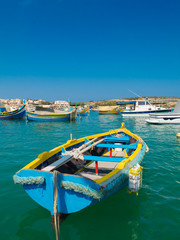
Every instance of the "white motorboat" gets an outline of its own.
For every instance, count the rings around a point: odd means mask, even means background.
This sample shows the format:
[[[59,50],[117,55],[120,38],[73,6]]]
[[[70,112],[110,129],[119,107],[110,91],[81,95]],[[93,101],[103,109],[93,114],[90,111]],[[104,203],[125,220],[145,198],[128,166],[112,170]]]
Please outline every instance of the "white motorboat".
[[[121,112],[121,115],[124,117],[128,117],[132,116],[135,117],[139,117],[149,116],[149,114],[154,113],[164,113],[171,112],[171,109],[167,109],[162,107],[157,107],[159,106],[152,105],[148,99],[139,98],[139,99],[135,101],[121,102],[117,102],[117,104],[122,106],[123,105],[128,105],[125,109],[125,110]]]
[[[150,114],[149,119],[146,119],[146,122],[152,124],[180,124],[180,101],[178,101],[173,112],[165,114]]]

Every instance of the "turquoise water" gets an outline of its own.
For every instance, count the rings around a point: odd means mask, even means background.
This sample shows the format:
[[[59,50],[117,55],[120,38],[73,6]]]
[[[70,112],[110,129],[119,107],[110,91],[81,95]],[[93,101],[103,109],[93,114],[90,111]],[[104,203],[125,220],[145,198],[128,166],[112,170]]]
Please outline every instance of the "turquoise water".
[[[1,168],[0,175],[0,239],[13,240],[47,240],[55,239],[55,235],[50,224],[50,213],[31,200],[20,185],[15,185],[12,178],[15,172],[34,159],[41,153],[49,150],[63,143],[69,139],[72,132],[73,138],[77,138],[114,129],[120,127],[122,120],[128,129],[142,137],[151,150],[146,154],[142,163],[143,168],[143,185],[138,197],[134,194],[129,194],[126,187],[108,199],[94,206],[88,208],[80,212],[71,215],[62,223],[60,231],[60,239],[67,240],[98,240],[100,239],[107,240],[111,239],[116,240],[152,240],[168,239],[175,240],[180,240],[180,179],[179,175],[180,165],[180,142],[176,138],[177,132],[180,132],[180,126],[158,126],[146,124],[144,118],[125,118],[123,119],[119,116],[100,116],[95,112],[91,112],[90,116],[78,118],[77,122],[55,123],[47,123],[27,122],[24,120],[18,120],[0,121],[0,144],[1,148],[0,155]]]

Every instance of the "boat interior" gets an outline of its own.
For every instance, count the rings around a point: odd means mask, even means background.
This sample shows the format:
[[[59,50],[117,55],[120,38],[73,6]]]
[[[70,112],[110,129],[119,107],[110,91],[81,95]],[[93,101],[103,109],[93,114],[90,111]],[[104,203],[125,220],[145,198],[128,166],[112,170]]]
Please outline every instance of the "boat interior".
[[[59,114],[71,112],[69,110],[65,110],[57,109],[50,107],[49,108],[47,107],[48,108],[37,106],[36,107],[34,112],[33,110],[33,113],[41,115],[44,115],[49,114],[47,115],[55,114]]]
[[[92,180],[101,178],[109,173],[115,169],[122,160],[126,159],[137,149],[138,141],[134,138],[128,135],[124,134],[117,134],[100,137],[89,140],[85,139],[85,141],[72,146],[62,150],[58,153],[45,161],[36,168],[38,170],[50,172],[56,170],[60,173],[65,174],[71,174],[87,178]],[[79,155],[74,154],[77,150]]]

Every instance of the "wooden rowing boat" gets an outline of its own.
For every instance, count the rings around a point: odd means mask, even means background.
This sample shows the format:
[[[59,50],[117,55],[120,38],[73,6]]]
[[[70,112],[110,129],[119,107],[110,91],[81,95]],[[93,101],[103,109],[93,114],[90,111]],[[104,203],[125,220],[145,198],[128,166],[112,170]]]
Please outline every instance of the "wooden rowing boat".
[[[31,198],[43,207],[50,211],[52,216],[59,214],[70,214],[81,210],[91,205],[98,203],[111,195],[123,187],[128,183],[128,176],[130,168],[142,161],[144,155],[148,148],[144,141],[138,136],[132,133],[124,127],[124,123],[120,128],[103,133],[77,139],[69,140],[64,144],[49,151],[41,154],[33,161],[16,173],[14,177],[14,182],[22,184],[24,189]]]

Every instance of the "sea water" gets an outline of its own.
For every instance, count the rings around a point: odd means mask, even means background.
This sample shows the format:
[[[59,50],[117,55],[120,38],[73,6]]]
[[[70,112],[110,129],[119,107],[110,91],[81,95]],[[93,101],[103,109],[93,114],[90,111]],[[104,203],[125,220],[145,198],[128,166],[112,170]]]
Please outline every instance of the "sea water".
[[[63,240],[131,240],[180,240],[180,176],[180,141],[176,139],[176,135],[180,130],[180,126],[176,125],[149,125],[145,122],[145,118],[122,118],[120,115],[116,116],[99,116],[97,112],[91,112],[89,116],[85,117],[78,117],[77,122],[52,122],[48,123],[28,122],[25,120],[14,120],[0,121],[0,227],[0,239],[5,240],[48,240],[55,239],[55,235],[50,223],[51,222],[50,213],[36,203],[26,194],[21,185],[14,184],[13,180],[13,176],[17,171],[37,157],[41,153],[49,150],[64,143],[70,139],[71,132],[74,139],[115,129],[120,127],[123,121],[126,128],[143,138],[149,147],[150,151],[146,154],[142,163],[143,169],[143,184],[138,196],[132,193],[129,195],[127,187],[119,191],[111,197],[102,202],[69,216],[63,223],[60,228],[60,239]]]

